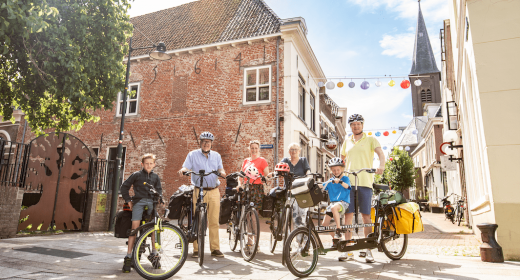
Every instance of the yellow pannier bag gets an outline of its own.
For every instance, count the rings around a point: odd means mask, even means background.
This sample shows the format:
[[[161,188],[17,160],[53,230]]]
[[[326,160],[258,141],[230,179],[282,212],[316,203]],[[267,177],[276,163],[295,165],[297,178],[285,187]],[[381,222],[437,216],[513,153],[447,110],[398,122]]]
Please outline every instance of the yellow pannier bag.
[[[425,231],[424,229],[421,217],[419,210],[420,209],[418,204],[413,202],[407,202],[409,203],[398,204],[394,209],[394,213],[395,219],[393,219],[395,223],[396,233],[399,234],[408,234]]]

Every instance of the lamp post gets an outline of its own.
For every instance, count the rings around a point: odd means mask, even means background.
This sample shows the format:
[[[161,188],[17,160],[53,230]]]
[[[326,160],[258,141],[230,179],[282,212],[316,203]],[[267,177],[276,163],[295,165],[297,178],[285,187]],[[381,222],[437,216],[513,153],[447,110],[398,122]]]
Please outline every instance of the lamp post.
[[[157,45],[153,44],[152,46],[132,48],[132,36],[129,42],[129,50],[126,73],[125,85],[123,97],[120,131],[117,149],[116,166],[116,170],[114,186],[112,192],[109,226],[109,230],[113,231],[115,226],[114,219],[116,214],[117,208],[117,204],[119,193],[119,184],[123,146],[122,146],[124,130],[124,124],[126,112],[127,104],[127,93],[128,89],[131,58],[132,51],[136,50],[157,48],[148,55],[152,58],[158,60],[167,60],[171,59],[171,56],[165,52],[166,48],[165,44],[161,42]]]

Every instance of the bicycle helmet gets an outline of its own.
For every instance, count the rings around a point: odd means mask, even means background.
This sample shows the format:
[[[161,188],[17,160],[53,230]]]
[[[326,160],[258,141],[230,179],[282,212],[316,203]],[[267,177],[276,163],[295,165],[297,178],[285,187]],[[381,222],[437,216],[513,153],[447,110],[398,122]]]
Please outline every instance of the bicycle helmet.
[[[336,157],[329,160],[328,165],[329,167],[338,166],[345,166],[345,161],[342,159],[338,157]]]
[[[245,173],[247,178],[248,177],[250,179],[255,180],[259,178],[260,178],[260,174],[257,168],[253,166],[249,166],[248,168],[247,166]]]
[[[359,122],[364,123],[364,117],[363,119],[362,115],[358,114],[354,114],[350,116],[348,120],[348,124],[352,123],[353,122]]]
[[[290,168],[288,164],[283,162],[281,162],[275,166],[275,171],[278,172],[290,172]]]
[[[202,134],[201,132],[199,139],[202,140],[209,140],[214,141],[214,137],[212,133],[210,132],[203,132]]]

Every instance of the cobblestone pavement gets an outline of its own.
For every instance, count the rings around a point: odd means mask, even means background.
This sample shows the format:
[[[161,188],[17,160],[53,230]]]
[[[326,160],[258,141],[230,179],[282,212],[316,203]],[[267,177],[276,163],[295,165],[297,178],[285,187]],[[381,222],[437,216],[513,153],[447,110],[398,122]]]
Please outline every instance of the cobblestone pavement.
[[[497,276],[502,280],[520,279],[520,262],[510,262],[498,264],[481,262],[478,256],[480,242],[473,234],[461,233],[450,227],[451,223],[436,214],[422,213],[426,231],[409,235],[409,244],[407,252],[402,260],[392,262],[382,253],[373,250],[376,262],[372,264],[365,263],[363,258],[356,256],[354,261],[341,263],[336,260],[340,252],[332,252],[320,257],[317,269],[308,279],[449,279],[471,280],[476,279],[489,279],[496,280]],[[123,257],[126,251],[125,239],[115,239],[111,233],[71,233],[66,234],[17,238],[0,240],[0,279],[140,279],[136,272],[125,274],[121,272]],[[195,260],[189,257],[183,267],[172,279],[199,279],[203,278],[244,279],[297,279],[281,263],[281,246],[272,254],[268,251],[269,237],[267,225],[262,221],[260,251],[252,262],[244,262],[239,252],[230,252],[224,226],[220,229],[221,251],[227,256],[218,259],[210,257],[208,251],[203,268],[199,267]],[[60,254],[50,255],[42,251],[34,252],[33,247],[63,250]],[[327,235],[321,235],[324,246],[330,246],[331,238]]]

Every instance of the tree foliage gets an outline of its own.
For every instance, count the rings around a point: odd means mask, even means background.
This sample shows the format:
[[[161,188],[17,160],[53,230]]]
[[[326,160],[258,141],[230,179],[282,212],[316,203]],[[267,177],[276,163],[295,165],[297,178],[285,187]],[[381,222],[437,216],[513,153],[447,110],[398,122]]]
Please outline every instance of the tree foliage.
[[[85,122],[99,120],[91,114],[98,109],[111,109],[118,92],[123,89],[125,70],[123,59],[128,47],[126,41],[133,29],[128,17],[129,0],[4,0],[0,6],[0,97],[1,107],[0,114],[5,119],[10,119],[14,108],[20,108],[25,114],[32,131],[41,135],[45,129],[64,131],[81,128]]]
[[[414,186],[414,181],[416,177],[416,173],[413,161],[406,151],[394,149],[389,155],[387,160],[385,164],[385,170],[382,176],[376,175],[375,179],[377,183],[388,184],[395,190],[402,191],[410,188]],[[391,157],[394,160],[390,160]]]

